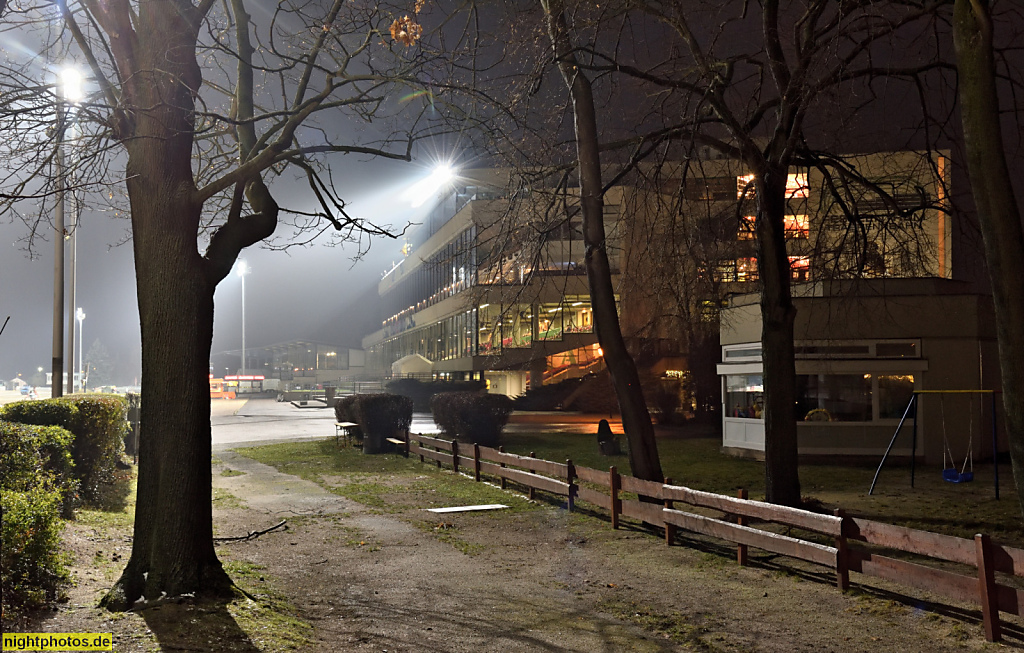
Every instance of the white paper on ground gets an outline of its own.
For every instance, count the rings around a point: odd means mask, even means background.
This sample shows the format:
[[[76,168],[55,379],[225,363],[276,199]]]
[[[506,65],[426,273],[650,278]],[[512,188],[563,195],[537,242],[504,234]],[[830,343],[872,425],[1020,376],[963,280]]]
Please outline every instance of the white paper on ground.
[[[448,513],[474,511],[492,510],[508,508],[509,506],[501,504],[487,504],[483,505],[478,505],[462,506],[427,509],[427,511],[435,513]]]

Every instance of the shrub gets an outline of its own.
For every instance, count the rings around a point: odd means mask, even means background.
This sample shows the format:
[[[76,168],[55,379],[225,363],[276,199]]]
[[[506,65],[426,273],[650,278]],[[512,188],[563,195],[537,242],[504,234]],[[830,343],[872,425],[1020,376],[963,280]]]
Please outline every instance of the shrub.
[[[513,402],[509,397],[499,394],[490,394],[479,392],[451,392],[436,394],[431,401],[431,408],[434,420],[445,434],[455,440],[489,446],[498,446],[503,428],[506,424],[513,409]]]
[[[405,396],[413,399],[413,411],[424,412],[430,411],[430,401],[433,396],[441,392],[462,391],[479,391],[485,388],[485,381],[423,381],[416,379],[396,379],[385,385],[388,393]]]
[[[0,485],[3,489],[21,492],[26,492],[35,487],[43,487],[59,492],[62,498],[61,515],[66,518],[71,518],[78,499],[79,482],[74,475],[74,463],[70,452],[70,448],[74,435],[58,426],[36,426],[0,421]]]
[[[408,430],[412,422],[413,400],[404,396],[383,393],[381,394],[357,395],[354,404],[354,412],[357,419],[352,421],[359,422],[363,435],[363,452],[369,454],[381,453],[386,450],[386,439],[396,437],[400,432]]]
[[[127,427],[127,405],[122,397],[111,395],[74,396],[60,398],[17,402],[0,407],[0,419],[19,423],[46,426],[61,426],[75,435],[70,451],[75,462],[75,476],[81,481],[80,490],[84,501],[100,505],[104,496],[110,493],[111,486],[124,486],[126,474],[119,474],[117,468],[123,449],[123,442]],[[117,494],[124,494],[123,489],[118,489]]]
[[[334,406],[336,421],[341,422],[356,422],[354,410],[354,405],[359,395],[349,395],[336,399]]]
[[[57,599],[70,574],[65,567],[66,557],[59,547],[63,523],[59,516],[62,499],[60,492],[42,487],[34,487],[25,492],[5,489],[0,490],[0,508],[3,514],[0,556],[0,589],[2,593],[2,611],[5,616],[15,610],[40,607]]]

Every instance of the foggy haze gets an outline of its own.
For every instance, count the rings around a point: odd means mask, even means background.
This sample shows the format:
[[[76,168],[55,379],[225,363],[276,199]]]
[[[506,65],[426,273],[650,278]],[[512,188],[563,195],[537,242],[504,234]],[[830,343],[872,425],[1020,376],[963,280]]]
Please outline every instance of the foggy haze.
[[[312,246],[275,251],[258,244],[240,253],[251,269],[245,279],[246,347],[250,349],[295,339],[308,339],[355,347],[364,333],[345,332],[343,324],[346,311],[377,310],[371,305],[348,306],[376,284],[384,271],[401,258],[402,238],[374,237],[368,253],[359,261],[352,261],[360,251],[356,243],[328,247],[329,235],[324,233]],[[114,364],[115,384],[134,385],[141,376],[141,343],[131,243],[113,245],[127,240],[128,221],[84,209],[78,234],[77,305],[85,311],[83,348],[86,355],[97,338],[108,351]],[[9,314],[10,320],[0,339],[0,379],[8,381],[19,374],[28,381],[41,366],[44,372],[50,371],[52,353],[53,249],[52,232],[31,257],[21,249],[26,232],[22,224],[1,221],[0,240],[5,248],[0,256],[0,325]],[[351,216],[362,217],[379,226],[390,225],[395,234],[431,209],[430,203],[416,209],[396,199],[402,190],[429,174],[424,164],[352,159],[337,168],[344,174],[335,177]],[[217,285],[212,354],[241,348],[241,280],[234,272]],[[285,197],[277,187],[282,206],[300,206],[306,203],[300,189],[287,188],[292,197]],[[289,232],[287,225],[280,225],[273,244],[283,245]],[[77,369],[79,344],[76,336],[74,361],[69,361],[65,352],[65,370]]]

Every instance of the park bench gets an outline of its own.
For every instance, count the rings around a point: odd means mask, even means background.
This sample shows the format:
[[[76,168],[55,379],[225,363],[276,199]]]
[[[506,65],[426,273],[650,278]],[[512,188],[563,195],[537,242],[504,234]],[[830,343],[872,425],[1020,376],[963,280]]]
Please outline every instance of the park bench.
[[[409,435],[407,429],[404,434],[404,438],[396,438],[394,437],[386,438],[386,441],[396,446],[397,450],[407,458],[409,455]]]

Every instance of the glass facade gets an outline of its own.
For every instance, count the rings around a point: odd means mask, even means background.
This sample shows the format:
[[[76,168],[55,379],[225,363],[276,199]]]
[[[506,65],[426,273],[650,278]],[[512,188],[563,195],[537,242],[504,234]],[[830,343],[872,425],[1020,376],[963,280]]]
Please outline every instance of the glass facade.
[[[456,314],[424,328],[409,329],[370,348],[370,353],[384,367],[404,356],[417,353],[432,361],[439,361],[481,355],[497,355],[506,350],[529,349],[536,342],[561,342],[566,334],[593,334],[593,313],[588,295],[566,295],[561,302],[536,304],[520,303],[502,305],[494,304],[481,304],[476,308]]]

